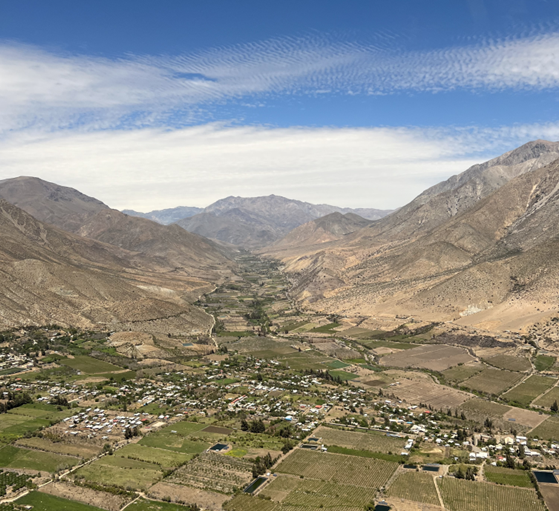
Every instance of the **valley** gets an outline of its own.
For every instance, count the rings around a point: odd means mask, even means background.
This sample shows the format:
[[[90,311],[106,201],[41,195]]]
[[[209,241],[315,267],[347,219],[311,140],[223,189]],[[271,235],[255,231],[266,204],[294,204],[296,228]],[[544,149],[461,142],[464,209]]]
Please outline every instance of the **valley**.
[[[0,509],[31,505],[38,509],[173,510],[277,511],[330,508],[354,511],[385,501],[392,509],[473,510],[490,500],[498,511],[521,501],[524,509],[542,510],[557,498],[558,486],[551,470],[559,467],[558,355],[544,346],[546,335],[492,334],[449,323],[418,322],[412,318],[377,318],[323,314],[303,308],[292,297],[292,286],[280,262],[241,251],[235,257],[236,270],[212,291],[203,294],[193,305],[214,319],[211,332],[155,334],[129,329],[121,331],[64,328],[56,325],[11,329],[0,334],[0,391],[4,392],[0,417],[0,457],[5,483]],[[537,482],[543,472],[550,482]]]

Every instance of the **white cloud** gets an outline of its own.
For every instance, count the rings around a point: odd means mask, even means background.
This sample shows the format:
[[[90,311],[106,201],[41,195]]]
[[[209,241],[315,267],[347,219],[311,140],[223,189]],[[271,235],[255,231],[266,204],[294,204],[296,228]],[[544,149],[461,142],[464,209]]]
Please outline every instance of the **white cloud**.
[[[263,127],[231,127],[217,123],[174,130],[150,128],[134,130],[85,132],[15,133],[0,142],[0,179],[24,175],[31,175],[76,188],[119,209],[129,208],[144,211],[181,205],[204,206],[227,195],[256,196],[272,193],[315,203],[328,203],[341,206],[391,208],[403,205],[426,188],[481,161],[536,138],[559,139],[559,125],[537,125],[510,127],[495,130],[471,128],[453,129],[374,128],[298,128],[274,129]]]
[[[0,45],[0,131],[32,126],[43,126],[50,129],[68,126],[86,126],[90,129],[122,125],[153,126],[174,122],[168,118],[174,113],[214,102],[270,94],[338,93],[349,94],[385,94],[400,90],[439,91],[459,88],[500,90],[504,89],[527,90],[556,88],[559,84],[559,34],[553,32],[514,38],[477,41],[469,45],[421,51],[408,51],[399,46],[397,38],[379,39],[366,43],[316,36],[277,39],[177,56],[127,56],[116,60],[100,57],[54,53],[28,46]]]

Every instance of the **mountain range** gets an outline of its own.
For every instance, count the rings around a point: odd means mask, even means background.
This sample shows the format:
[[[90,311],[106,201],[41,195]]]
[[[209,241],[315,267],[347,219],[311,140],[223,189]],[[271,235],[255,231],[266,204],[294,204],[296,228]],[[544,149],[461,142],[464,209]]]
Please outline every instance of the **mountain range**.
[[[194,214],[195,208],[182,207],[146,213],[141,213],[125,210],[127,214],[146,217],[164,224],[174,222],[188,231],[216,240],[239,246],[251,248],[266,246],[280,239],[293,229],[307,222],[335,212],[355,214],[367,219],[376,220],[385,216],[391,211],[368,208],[359,208],[355,209],[326,205],[316,205],[309,203],[285,198],[280,196],[271,195],[251,198],[231,196],[220,200]],[[184,212],[188,212],[181,219],[176,218]]]
[[[299,232],[309,232],[308,236],[295,236],[295,230],[281,241],[262,250],[269,256],[282,259],[297,281],[292,294],[311,308],[345,313],[412,315],[433,320],[448,320],[489,328],[519,328],[556,312],[559,304],[556,289],[559,276],[555,253],[558,247],[559,167],[559,143],[538,140],[487,162],[473,167],[427,190],[401,209],[346,236],[325,242],[314,235],[315,227],[310,225],[300,227]]]

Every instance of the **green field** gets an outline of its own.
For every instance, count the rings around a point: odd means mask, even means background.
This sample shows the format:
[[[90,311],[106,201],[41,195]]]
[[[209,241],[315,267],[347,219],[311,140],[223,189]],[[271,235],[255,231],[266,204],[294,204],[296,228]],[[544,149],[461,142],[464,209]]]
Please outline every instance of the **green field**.
[[[125,489],[146,491],[149,487],[162,478],[162,472],[160,467],[152,463],[128,459],[116,456],[105,456],[77,470],[76,475],[84,478],[89,481],[103,485],[114,485]]]
[[[501,417],[511,409],[512,407],[488,401],[478,398],[474,398],[460,405],[459,409],[465,413],[468,418],[473,417],[473,418],[484,417],[497,418]]]
[[[521,406],[527,406],[538,396],[546,391],[557,383],[557,379],[536,375],[532,375],[525,381],[510,391],[500,396],[504,399],[510,402],[519,404]]]
[[[280,504],[269,500],[265,500],[261,498],[251,496],[242,493],[237,495],[231,500],[227,502],[223,505],[223,509],[227,511],[273,511],[280,508]]]
[[[338,360],[334,360],[325,364],[325,365],[331,369],[342,369],[349,366],[350,364],[345,363]]]
[[[545,408],[550,408],[556,400],[559,404],[559,387],[554,387],[556,388],[551,389],[548,393],[534,401],[533,405],[541,406]]]
[[[360,376],[341,370],[330,370],[329,373],[332,377],[339,378],[343,381],[347,381],[355,379],[356,379]]]
[[[82,458],[90,458],[100,453],[102,449],[101,446],[83,443],[76,444],[72,443],[57,442],[53,442],[45,438],[35,437],[23,438],[16,442],[16,446],[25,448],[27,447],[59,454],[75,456]]]
[[[198,438],[198,433],[207,426],[206,424],[196,423],[184,421],[185,422],[179,422],[155,432],[150,433],[143,437],[138,443],[140,445],[188,454],[194,454],[202,452],[210,446],[208,441],[204,441],[200,442],[191,440],[187,438],[195,434]]]
[[[539,371],[546,371],[551,369],[557,360],[554,356],[539,355],[534,358],[533,362],[535,367]]]
[[[33,506],[34,511],[105,511],[100,508],[65,499],[47,494],[34,491],[17,500],[16,503],[23,506]]]
[[[64,359],[59,361],[60,364],[67,366],[84,373],[89,374],[109,373],[122,370],[122,368],[114,365],[88,356],[83,355],[81,356],[77,356],[72,359]]]
[[[334,333],[333,330],[341,325],[338,323],[331,323],[329,324],[320,326],[312,329],[311,332],[322,333]]]
[[[529,471],[517,470],[489,465],[485,465],[484,470],[485,476],[488,481],[499,484],[529,488],[534,488],[528,472]]]
[[[495,395],[499,395],[519,381],[524,375],[521,373],[491,368],[486,368],[479,373],[462,382],[462,386],[485,393]]]
[[[292,453],[276,468],[277,472],[321,480],[343,485],[354,485],[363,488],[377,488],[384,485],[392,475],[398,466],[396,463],[376,459],[325,453],[297,449]]]
[[[394,497],[439,506],[439,500],[432,475],[422,472],[408,471],[398,475],[396,479],[391,485],[387,492],[387,497]]]
[[[532,431],[529,434],[530,437],[538,438],[541,439],[559,441],[559,418],[553,417],[549,417]]]
[[[371,431],[372,432],[358,432],[348,431],[327,427],[321,427],[314,432],[313,436],[317,436],[321,438],[323,443],[328,446],[338,446],[353,449],[362,449],[374,452],[400,454],[405,444],[405,440],[400,438],[390,437],[383,433]]]
[[[26,469],[35,470],[52,473],[58,470],[71,467],[78,464],[79,460],[76,457],[64,456],[58,454],[18,448],[10,445],[0,448],[0,467]]]
[[[448,382],[459,383],[473,376],[481,371],[484,367],[484,365],[477,365],[473,366],[467,365],[459,365],[446,370],[441,372],[442,374]]]
[[[530,361],[527,358],[519,356],[505,355],[497,355],[484,360],[489,364],[498,368],[513,371],[526,371],[532,368]]]
[[[447,477],[437,480],[445,507],[449,511],[509,511],[513,510],[532,511],[544,511],[544,505],[538,500],[535,490],[463,480]]]
[[[115,456],[125,458],[138,460],[159,465],[164,469],[173,468],[187,461],[192,458],[193,454],[185,454],[165,449],[150,447],[144,445],[134,444],[130,444],[115,452]]]

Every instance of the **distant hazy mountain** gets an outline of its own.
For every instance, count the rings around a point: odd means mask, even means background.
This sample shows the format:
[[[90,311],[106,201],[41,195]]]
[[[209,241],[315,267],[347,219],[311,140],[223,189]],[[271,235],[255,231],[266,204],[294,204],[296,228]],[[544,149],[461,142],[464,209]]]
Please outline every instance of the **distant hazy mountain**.
[[[193,216],[203,211],[203,208],[180,206],[173,208],[160,210],[156,210],[146,213],[137,212],[133,210],[123,210],[122,213],[129,215],[148,219],[164,225],[168,225],[176,222],[182,219]]]
[[[249,247],[260,247],[273,243],[295,228],[310,221],[335,212],[344,213],[353,213],[358,210],[327,205],[317,205],[273,195],[268,196],[248,198],[238,197],[229,197],[220,200],[209,206],[200,214],[178,221],[179,225],[187,230],[207,237],[234,244]],[[371,219],[377,219],[387,215],[389,211],[369,209],[359,209],[361,213],[366,215]]]
[[[535,141],[468,170],[424,192],[409,204],[388,216],[326,245],[277,244],[266,249],[267,254],[281,258],[299,280],[292,292],[313,307],[342,313],[385,314],[413,314],[433,320],[453,320],[490,328],[519,328],[546,314],[558,314],[559,263],[556,255],[559,249],[559,142]]]

